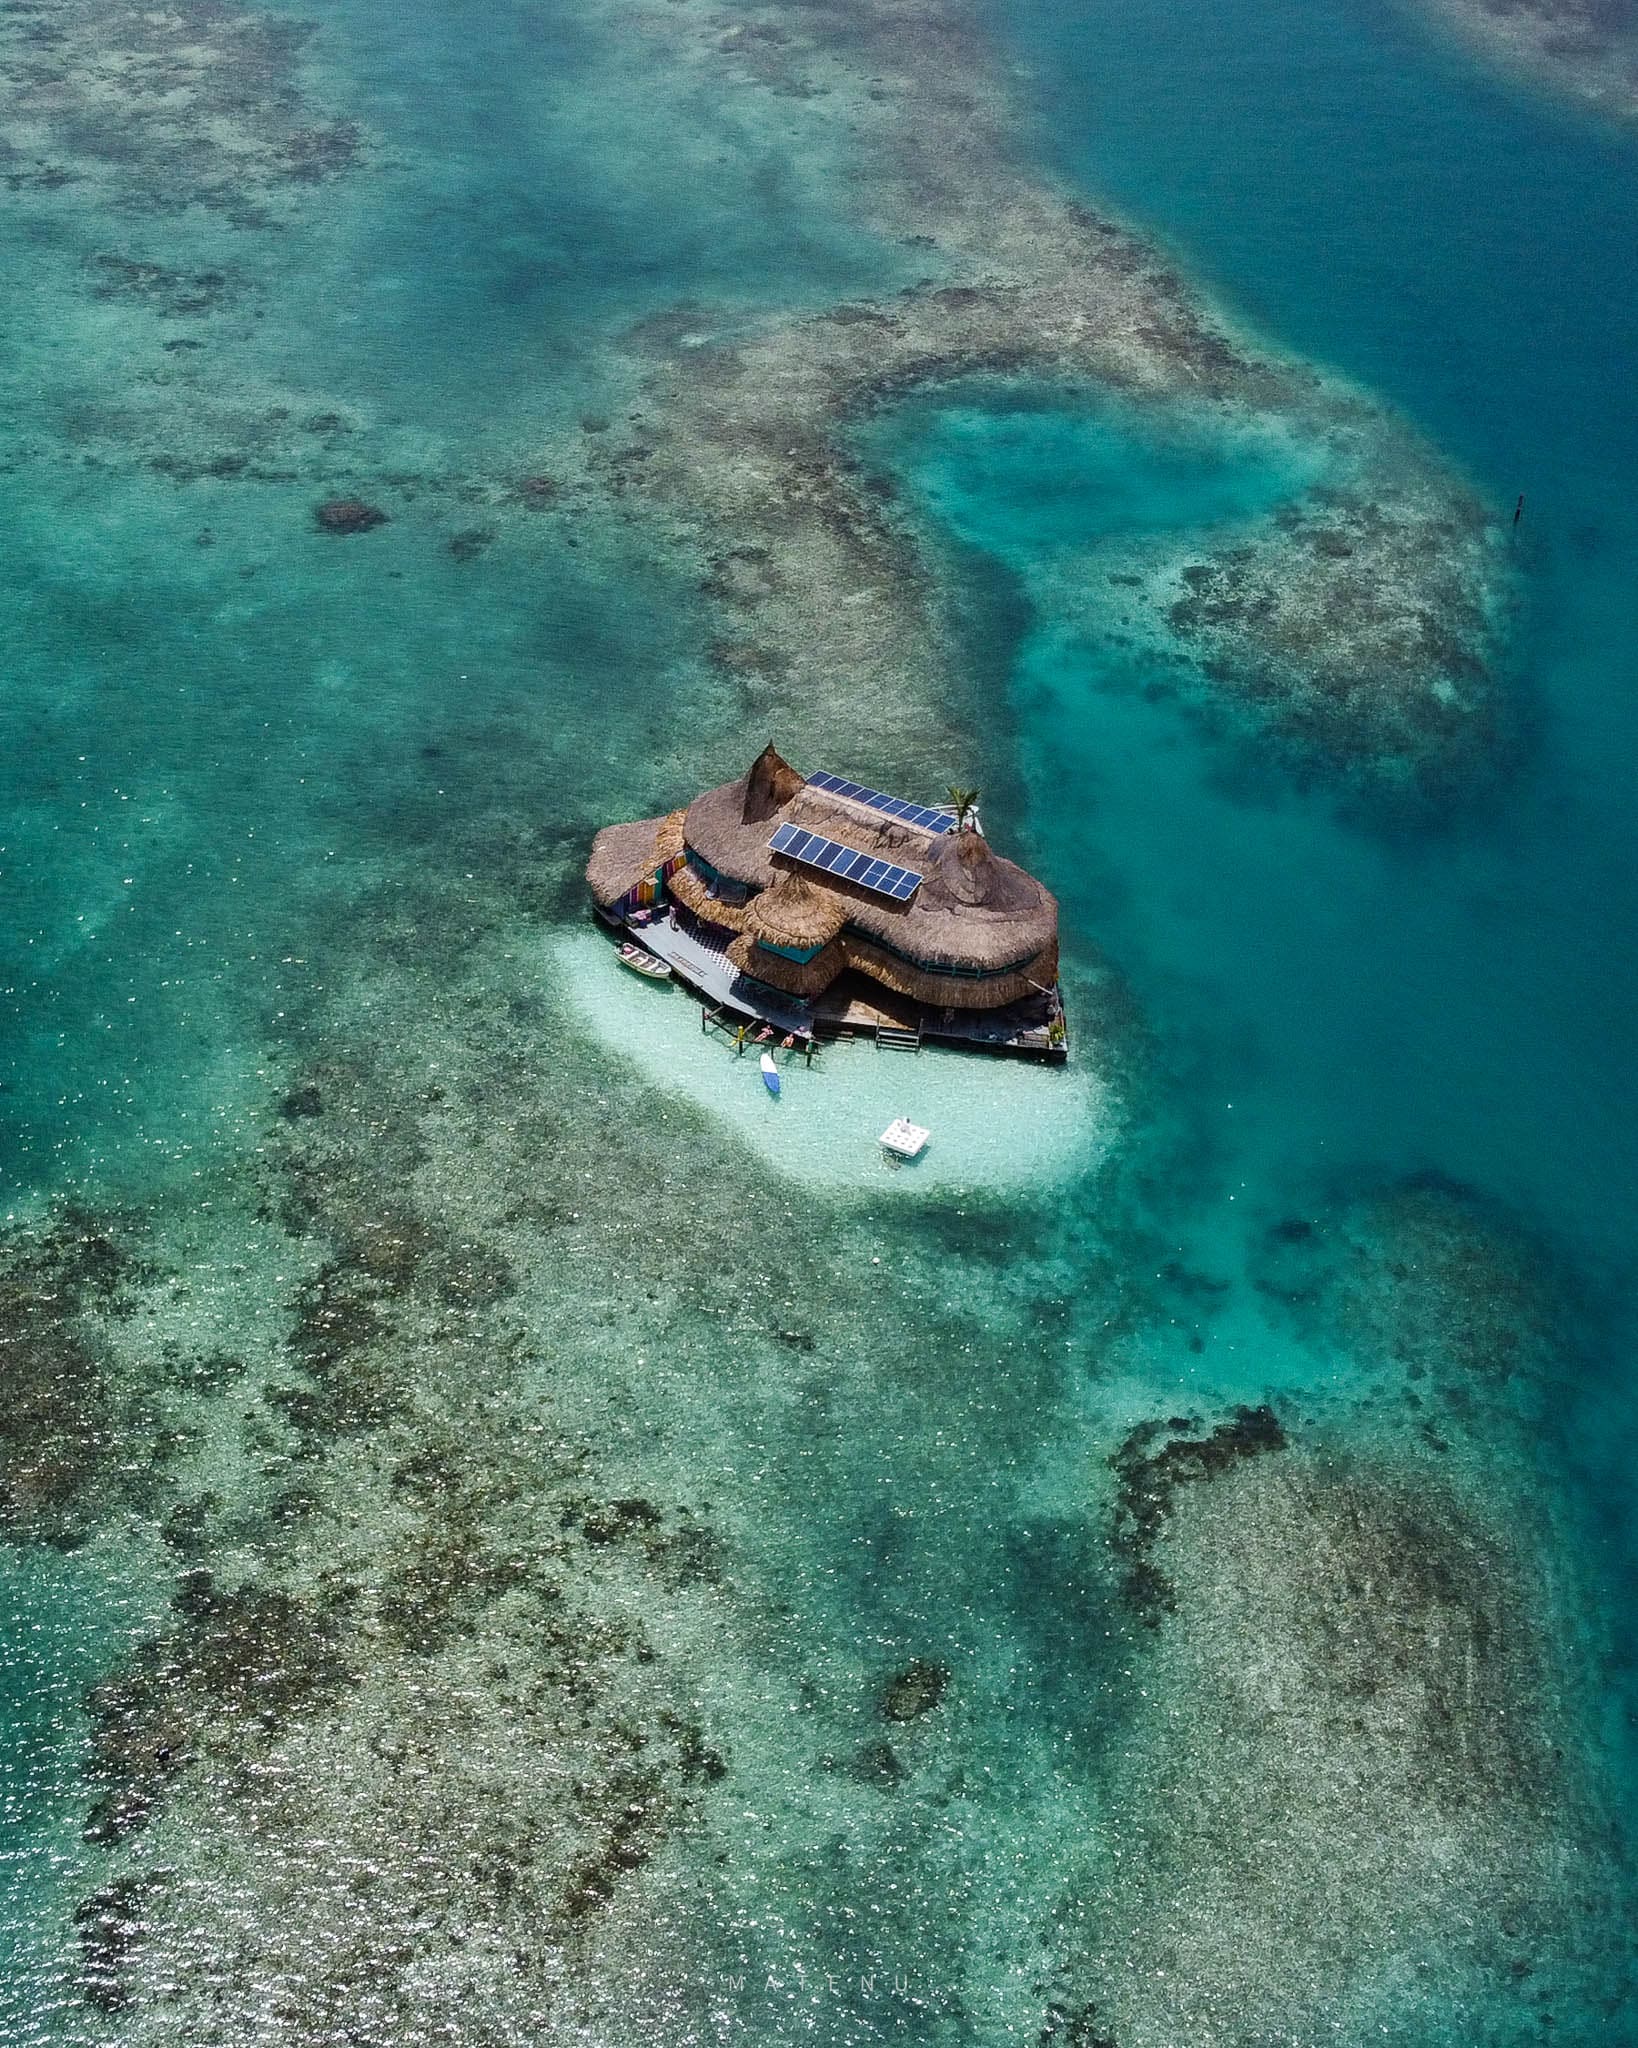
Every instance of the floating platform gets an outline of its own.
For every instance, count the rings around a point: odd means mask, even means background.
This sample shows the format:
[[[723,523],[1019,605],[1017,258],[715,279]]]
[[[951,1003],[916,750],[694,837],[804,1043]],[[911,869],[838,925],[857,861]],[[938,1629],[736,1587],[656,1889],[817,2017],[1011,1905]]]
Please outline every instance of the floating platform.
[[[879,1142],[884,1151],[901,1160],[915,1159],[925,1148],[931,1136],[931,1131],[899,1116],[881,1134]]]

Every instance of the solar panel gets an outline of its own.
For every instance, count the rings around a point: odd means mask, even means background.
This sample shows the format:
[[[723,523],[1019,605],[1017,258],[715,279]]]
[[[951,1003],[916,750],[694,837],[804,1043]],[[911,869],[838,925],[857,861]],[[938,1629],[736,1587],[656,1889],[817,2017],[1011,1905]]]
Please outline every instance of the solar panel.
[[[956,822],[954,813],[947,808],[916,805],[828,773],[821,773],[808,777],[808,785],[812,788],[863,803],[903,822],[934,833],[944,833],[953,829]]]
[[[922,875],[825,837],[806,831],[787,822],[779,825],[769,842],[771,851],[899,901],[908,901],[923,881]]]

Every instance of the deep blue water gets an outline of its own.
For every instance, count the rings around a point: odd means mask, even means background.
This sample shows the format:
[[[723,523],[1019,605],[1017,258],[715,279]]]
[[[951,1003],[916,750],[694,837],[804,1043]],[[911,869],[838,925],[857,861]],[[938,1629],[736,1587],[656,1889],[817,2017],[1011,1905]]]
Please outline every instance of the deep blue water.
[[[1070,742],[1082,774],[1037,773],[1039,831],[1059,848],[1086,830],[1113,887],[1087,920],[1172,1017],[1216,1042],[1221,1084],[1259,1175],[1331,1166],[1435,1167],[1500,1196],[1573,1253],[1603,1306],[1626,1276],[1638,1143],[1630,1058],[1638,1029],[1638,866],[1631,823],[1638,703],[1630,593],[1638,583],[1638,392],[1629,371],[1638,354],[1638,145],[1498,78],[1388,7],[1369,4],[1139,5],[1011,9],[1005,25],[1028,77],[1043,150],[1071,177],[1112,199],[1277,341],[1348,374],[1405,411],[1504,511],[1527,493],[1518,542],[1527,581],[1517,680],[1534,727],[1529,757],[1500,805],[1431,839],[1384,840],[1336,825],[1321,804],[1240,805],[1165,713],[1090,691],[1045,637],[1024,652],[1020,673],[1045,685],[1041,754]],[[1575,1431],[1618,1543],[1625,1544],[1638,1420],[1624,1314],[1584,1362]]]
[[[1184,966],[1205,952],[1260,961],[1234,992],[1279,1043],[1278,1073],[1327,1064],[1283,1120],[1295,1131],[1331,1115],[1430,1152],[1618,1248],[1632,1189],[1635,1131],[1624,1064],[1638,1012],[1638,977],[1624,937],[1635,911],[1629,766],[1638,718],[1627,602],[1638,542],[1629,485],[1638,463],[1638,402],[1625,368],[1638,350],[1638,284],[1629,226],[1638,212],[1638,150],[1551,105],[1483,77],[1455,51],[1426,41],[1387,9],[1321,6],[1057,10],[1011,17],[1036,73],[1045,140],[1064,165],[1169,237],[1183,259],[1283,343],[1345,371],[1406,410],[1503,508],[1527,492],[1520,542],[1529,584],[1520,683],[1539,721],[1539,747],[1502,814],[1434,846],[1371,847],[1329,829],[1317,815],[1276,823],[1265,842],[1295,830],[1312,860],[1293,891],[1287,852],[1242,833],[1260,887],[1191,857],[1197,887],[1187,935],[1174,932],[1174,868],[1161,851],[1130,861],[1136,942]],[[1270,971],[1299,963],[1331,984],[1321,1032]],[[1264,942],[1247,955],[1234,901],[1255,902]],[[1157,877],[1157,902],[1141,900],[1145,873]],[[1350,1027],[1349,996],[1367,1007]]]

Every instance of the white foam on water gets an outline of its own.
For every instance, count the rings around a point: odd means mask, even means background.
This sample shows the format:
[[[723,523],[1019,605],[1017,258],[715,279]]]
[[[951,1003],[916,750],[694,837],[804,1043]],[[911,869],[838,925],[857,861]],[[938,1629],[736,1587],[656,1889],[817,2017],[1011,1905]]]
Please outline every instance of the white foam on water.
[[[680,1096],[730,1127],[781,1173],[803,1182],[871,1194],[988,1187],[1026,1188],[1057,1183],[1091,1166],[1109,1143],[1113,1122],[1111,1090],[1083,1061],[1057,1068],[1033,1061],[926,1049],[918,1054],[878,1050],[870,1040],[824,1047],[810,1070],[799,1057],[781,1061],[782,1095],[775,1101],[764,1088],[755,1056],[737,1056],[721,1035],[701,1032],[699,1003],[676,986],[642,982],[619,965],[612,946],[590,931],[558,935],[547,942],[551,968],[591,1035],[626,1059],[634,1071],[631,1095],[617,1110],[637,1118],[650,1113],[653,1091]],[[879,1136],[900,1115],[932,1130],[932,1139],[920,1158],[896,1168],[884,1163]]]

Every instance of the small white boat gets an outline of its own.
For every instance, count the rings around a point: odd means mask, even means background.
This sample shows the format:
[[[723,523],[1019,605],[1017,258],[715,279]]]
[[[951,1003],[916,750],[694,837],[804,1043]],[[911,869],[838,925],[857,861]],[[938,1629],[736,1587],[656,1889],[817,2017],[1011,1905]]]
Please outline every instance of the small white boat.
[[[881,1135],[878,1142],[893,1161],[914,1159],[926,1148],[931,1134],[928,1129],[918,1126],[901,1116],[895,1119]]]
[[[673,972],[666,962],[631,941],[620,944],[619,957],[623,965],[646,978],[657,980],[670,980]]]
[[[781,1091],[781,1079],[775,1062],[771,1053],[765,1050],[761,1053],[759,1062],[761,1074],[764,1084],[770,1094],[777,1098]]]

